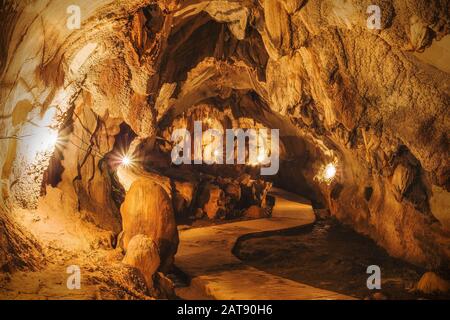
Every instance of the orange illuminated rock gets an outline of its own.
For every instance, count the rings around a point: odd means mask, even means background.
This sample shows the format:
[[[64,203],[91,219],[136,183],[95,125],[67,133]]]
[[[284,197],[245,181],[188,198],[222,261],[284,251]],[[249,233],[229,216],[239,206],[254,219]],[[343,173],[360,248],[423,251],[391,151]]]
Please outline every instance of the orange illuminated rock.
[[[178,234],[171,202],[170,198],[164,189],[156,183],[148,179],[142,178],[134,181],[129,190],[121,207],[121,211],[123,222],[123,246],[126,251],[131,239],[136,235],[141,234],[149,237],[155,242],[159,250],[161,259],[161,268],[164,269],[172,264],[174,256],[177,250],[178,242]]]
[[[447,281],[438,276],[436,273],[432,272],[426,272],[421,278],[417,284],[416,290],[420,291],[427,294],[433,294],[444,293],[449,292],[450,288],[450,283]]]
[[[204,206],[203,211],[207,214],[208,218],[212,219],[216,218],[218,213],[219,213],[219,210],[223,208],[223,200],[224,194],[222,189],[221,189],[217,186],[212,185],[206,190],[209,194],[209,196],[208,200]]]
[[[144,277],[148,289],[151,289],[153,286],[153,276],[155,272],[156,272],[160,265],[160,259],[157,245],[152,239],[144,235],[140,234],[135,236],[129,241],[127,251],[125,256],[122,262],[126,264],[130,265],[140,270]]]
[[[259,206],[253,205],[247,209],[244,213],[244,216],[251,218],[264,218],[268,217],[267,211]]]

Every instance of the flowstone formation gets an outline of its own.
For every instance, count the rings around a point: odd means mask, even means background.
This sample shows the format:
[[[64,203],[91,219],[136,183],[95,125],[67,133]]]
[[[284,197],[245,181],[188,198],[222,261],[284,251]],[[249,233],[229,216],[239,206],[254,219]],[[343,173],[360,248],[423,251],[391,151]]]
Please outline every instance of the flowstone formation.
[[[174,220],[181,216],[217,219],[236,209],[244,216],[263,217],[270,215],[266,200],[267,189],[273,184],[309,198],[317,208],[328,209],[329,214],[375,241],[393,256],[433,270],[450,268],[450,134],[449,4],[448,0],[376,0],[296,0],[194,1],[160,0],[100,1],[48,0],[21,1],[5,0],[0,11],[0,73],[1,81],[0,150],[1,188],[0,227],[0,271],[37,270],[55,258],[49,255],[51,245],[64,246],[46,232],[44,220],[61,226],[61,234],[81,238],[62,250],[122,250],[114,259],[157,272],[169,269],[179,241]],[[280,129],[280,171],[262,182],[252,168],[197,168],[201,173],[179,173],[170,162],[170,134],[179,124],[206,117],[225,127]],[[132,150],[135,169],[120,173],[120,160]],[[367,7],[375,5],[379,10],[379,28],[369,28],[372,12]],[[140,260],[157,255],[160,262],[148,265]],[[150,222],[165,232],[140,228]],[[333,164],[333,179],[327,179],[328,164]],[[144,281],[150,288],[152,275],[144,274]],[[243,197],[254,201],[243,206],[238,204]],[[131,242],[134,253],[125,252]]]

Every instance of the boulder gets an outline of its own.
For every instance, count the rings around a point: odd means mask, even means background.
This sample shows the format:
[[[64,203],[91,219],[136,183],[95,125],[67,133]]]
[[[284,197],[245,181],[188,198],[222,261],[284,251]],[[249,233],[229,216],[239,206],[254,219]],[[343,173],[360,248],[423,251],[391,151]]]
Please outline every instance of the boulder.
[[[161,270],[167,269],[173,262],[174,256],[177,250],[179,239],[173,210],[170,198],[166,192],[161,186],[149,179],[141,178],[134,181],[129,190],[121,207],[121,211],[123,223],[123,246],[126,251],[130,241],[135,235],[141,234],[150,237],[156,244],[160,253],[161,263]]]
[[[186,212],[186,211],[190,206],[192,202],[193,197],[195,188],[194,184],[190,182],[181,182],[175,181],[174,185],[175,185],[174,205],[174,209],[177,216],[181,215]]]
[[[450,288],[450,283],[444,279],[443,279],[433,272],[426,272],[421,278],[417,284],[416,289],[418,291],[420,291],[426,294],[445,293],[449,292]]]
[[[268,192],[272,186],[272,182],[267,182],[263,180],[255,180],[253,184],[253,195],[254,201],[262,207],[266,207],[266,197]]]
[[[224,209],[223,206],[223,202],[224,194],[223,190],[218,187],[219,186],[211,185],[211,188],[208,188],[207,190],[209,194],[208,200],[204,206],[203,209],[204,213],[205,212],[209,219],[213,219],[217,217],[218,214],[220,209]]]
[[[244,212],[244,216],[250,218],[264,218],[268,217],[267,211],[265,209],[255,205],[252,205]]]
[[[239,201],[241,197],[241,189],[238,183],[230,183],[225,186],[225,193],[229,196],[235,201]]]
[[[244,173],[238,177],[236,181],[241,184],[241,185],[250,186],[252,180],[250,175],[246,173]]]
[[[240,184],[241,195],[241,199],[240,204],[244,207],[249,204],[264,207],[266,206],[266,197],[268,192],[272,186],[272,182],[267,182],[263,180],[252,180],[244,179]]]
[[[201,208],[204,213],[211,219],[215,219],[221,211],[225,211],[225,195],[222,189],[218,186],[209,182],[205,182],[199,189],[199,193],[196,202],[196,207]]]
[[[150,238],[142,234],[138,234],[129,241],[128,246],[125,257],[123,258],[122,262],[136,268],[141,272],[144,277],[147,287],[150,291],[153,287],[153,276],[158,269],[160,265],[160,258],[157,246],[155,242]]]

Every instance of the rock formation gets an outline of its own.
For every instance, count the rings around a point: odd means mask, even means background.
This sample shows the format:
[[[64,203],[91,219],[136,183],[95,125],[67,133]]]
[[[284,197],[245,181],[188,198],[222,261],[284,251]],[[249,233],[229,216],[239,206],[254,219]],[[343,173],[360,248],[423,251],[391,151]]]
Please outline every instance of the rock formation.
[[[138,235],[143,235],[154,241],[158,250],[161,261],[161,268],[167,268],[172,264],[178,245],[178,237],[173,210],[169,197],[162,187],[155,183],[146,179],[139,179],[132,184],[121,207],[122,218],[123,222],[123,248],[128,251],[130,242]]]
[[[450,290],[450,286],[449,282],[443,279],[433,272],[426,272],[422,277],[417,284],[415,289],[422,292],[429,294],[434,294],[445,293],[449,291]]]
[[[123,263],[130,265],[138,269],[143,275],[145,279],[148,289],[153,289],[153,276],[159,267],[160,263],[159,251],[157,246],[153,239],[141,234],[138,234],[133,237],[128,244],[127,251],[125,256],[123,260]]]

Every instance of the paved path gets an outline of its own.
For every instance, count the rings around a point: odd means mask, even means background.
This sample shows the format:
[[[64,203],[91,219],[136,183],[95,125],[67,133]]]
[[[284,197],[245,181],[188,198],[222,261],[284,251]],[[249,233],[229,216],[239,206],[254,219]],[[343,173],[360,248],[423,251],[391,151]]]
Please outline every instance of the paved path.
[[[238,222],[208,227],[184,230],[180,232],[180,243],[175,263],[191,280],[190,287],[177,289],[177,294],[183,299],[241,299],[246,300],[261,299],[265,300],[322,299],[352,299],[354,298],[330,291],[317,288],[267,273],[245,264],[232,254],[233,247],[238,239],[244,235],[262,232],[274,231],[298,227],[310,224],[315,221],[313,210],[309,202],[295,195],[279,189],[275,189],[270,193],[276,197],[276,203],[271,218]]]

